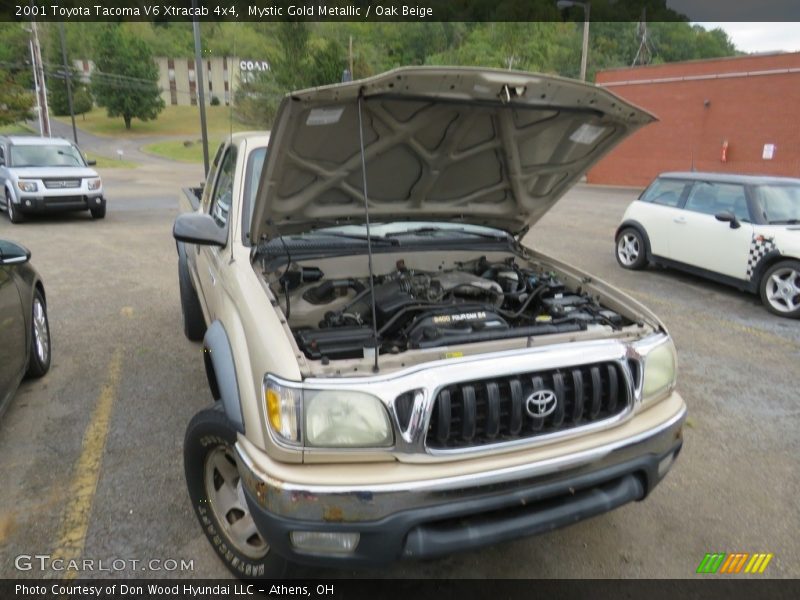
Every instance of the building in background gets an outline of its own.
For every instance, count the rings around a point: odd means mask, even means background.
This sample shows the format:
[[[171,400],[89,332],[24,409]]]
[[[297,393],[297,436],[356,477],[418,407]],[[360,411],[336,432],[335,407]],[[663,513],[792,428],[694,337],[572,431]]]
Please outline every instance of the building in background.
[[[586,176],[589,183],[645,187],[660,171],[689,170],[735,173],[800,176],[800,53],[774,53],[606,70],[596,73],[597,84],[656,115],[659,121],[643,128],[620,145],[594,167]]]
[[[243,78],[252,77],[256,73],[269,70],[269,63],[265,60],[241,59],[237,57],[209,57],[203,59],[204,74],[204,82],[206,86],[205,100],[206,104],[211,104],[214,97],[218,100],[219,104],[230,105],[234,100],[233,90]],[[158,83],[165,105],[197,105],[198,99],[195,60],[191,58],[178,58],[154,57],[159,70],[159,79]],[[76,60],[74,64],[81,71],[84,81],[90,81],[94,65],[90,60]]]

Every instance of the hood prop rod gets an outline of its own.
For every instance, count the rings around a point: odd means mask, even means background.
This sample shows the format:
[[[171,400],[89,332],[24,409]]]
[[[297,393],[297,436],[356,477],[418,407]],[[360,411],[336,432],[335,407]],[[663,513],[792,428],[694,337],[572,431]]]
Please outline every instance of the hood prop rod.
[[[372,340],[374,356],[374,361],[373,372],[379,372],[379,367],[378,360],[379,350],[378,335],[376,313],[376,302],[374,290],[374,282],[373,261],[368,201],[368,194],[363,127],[362,111],[363,89],[359,91],[358,104],[359,140],[362,174],[365,220],[367,241],[368,263],[369,280],[371,303],[373,333]]]

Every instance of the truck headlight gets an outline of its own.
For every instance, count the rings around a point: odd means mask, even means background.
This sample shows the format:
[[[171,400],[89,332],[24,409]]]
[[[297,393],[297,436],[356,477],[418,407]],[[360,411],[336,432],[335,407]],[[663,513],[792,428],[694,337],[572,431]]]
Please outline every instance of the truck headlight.
[[[101,178],[96,178],[92,179],[88,179],[88,189],[91,191],[95,191],[101,188],[102,184],[102,182]]]
[[[20,180],[16,183],[20,191],[27,192],[36,192],[38,189],[38,184],[34,181],[28,181]]]
[[[305,390],[305,439],[308,446],[327,447],[384,447],[393,445],[393,436],[387,412],[379,398],[362,392],[340,390]]]
[[[269,425],[274,433],[280,437],[282,441],[295,445],[299,445],[301,441],[299,425],[302,417],[302,390],[298,388],[285,386],[268,377],[264,380],[263,391]]]
[[[665,342],[655,347],[647,353],[644,359],[644,369],[642,395],[642,404],[647,405],[664,398],[674,385],[676,378],[677,361],[675,348],[672,340],[668,338]]]

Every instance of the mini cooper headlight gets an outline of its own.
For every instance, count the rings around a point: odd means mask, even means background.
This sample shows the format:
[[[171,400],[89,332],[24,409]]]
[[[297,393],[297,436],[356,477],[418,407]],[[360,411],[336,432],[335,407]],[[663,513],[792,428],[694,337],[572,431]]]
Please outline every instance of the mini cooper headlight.
[[[674,384],[676,379],[677,361],[675,348],[672,339],[668,338],[665,342],[651,349],[644,358],[644,368],[642,398],[642,405],[651,404],[665,397]]]
[[[88,188],[89,190],[94,191],[100,189],[102,185],[102,181],[101,178],[96,178],[92,179],[88,179]]]
[[[381,447],[392,446],[393,436],[386,409],[378,397],[360,392],[340,390],[306,390],[304,394],[305,434],[306,443],[310,446],[325,447]]]
[[[20,180],[16,183],[20,191],[27,192],[36,192],[38,189],[38,184],[34,181],[30,181]]]

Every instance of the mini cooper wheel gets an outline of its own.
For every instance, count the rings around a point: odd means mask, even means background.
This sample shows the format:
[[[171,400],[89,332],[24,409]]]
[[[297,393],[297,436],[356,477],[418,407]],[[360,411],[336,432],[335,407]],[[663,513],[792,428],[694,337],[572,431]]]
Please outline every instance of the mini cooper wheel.
[[[636,270],[641,269],[646,265],[647,261],[646,249],[644,240],[640,232],[635,229],[629,227],[621,231],[616,240],[616,259],[620,266],[627,269]]]
[[[33,296],[31,327],[31,351],[26,374],[30,377],[38,378],[47,373],[50,367],[51,359],[51,350],[49,326],[45,301],[40,291],[36,289]]]
[[[184,463],[186,480],[195,513],[207,538],[230,571],[239,578],[278,577],[284,573],[287,561],[274,552],[258,531],[245,499],[242,483],[234,458],[234,447],[236,433],[218,403],[214,408],[204,410],[195,415],[188,425],[184,445]]]
[[[800,318],[800,262],[793,260],[785,260],[777,263],[768,269],[762,278],[760,285],[760,295],[763,303],[770,312],[781,316],[793,318]]]
[[[14,205],[13,201],[9,192],[6,189],[5,193],[6,209],[8,217],[11,223],[19,223],[24,221],[24,217]]]

